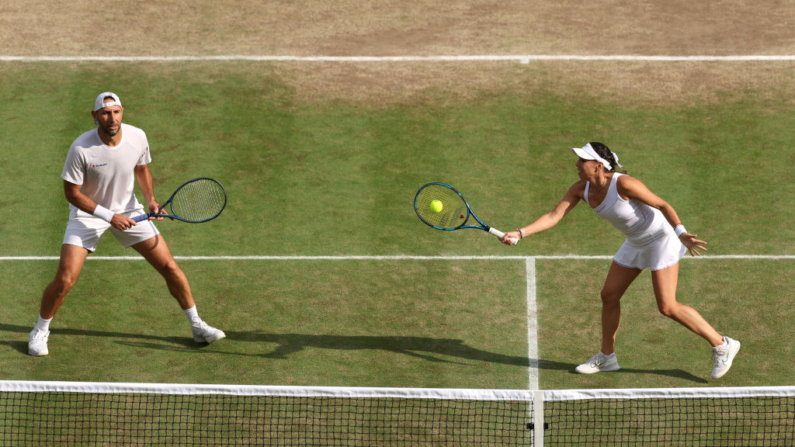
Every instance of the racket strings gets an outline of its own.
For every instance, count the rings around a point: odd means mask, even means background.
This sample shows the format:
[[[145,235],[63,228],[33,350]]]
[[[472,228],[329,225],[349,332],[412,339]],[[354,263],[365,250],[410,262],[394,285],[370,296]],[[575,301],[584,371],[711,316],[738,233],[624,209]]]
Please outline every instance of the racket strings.
[[[217,216],[224,208],[226,204],[226,194],[224,189],[220,184],[213,180],[209,179],[202,179],[187,184],[180,188],[175,194],[171,203],[171,207],[174,214],[185,220],[193,222],[199,222],[211,219]]]
[[[437,227],[447,229],[454,229],[464,224],[468,217],[468,209],[463,198],[452,189],[439,185],[429,185],[420,191],[417,196],[415,202],[415,208],[419,217],[428,224]],[[438,208],[432,206],[432,203],[438,200],[441,204],[442,209],[437,212]]]

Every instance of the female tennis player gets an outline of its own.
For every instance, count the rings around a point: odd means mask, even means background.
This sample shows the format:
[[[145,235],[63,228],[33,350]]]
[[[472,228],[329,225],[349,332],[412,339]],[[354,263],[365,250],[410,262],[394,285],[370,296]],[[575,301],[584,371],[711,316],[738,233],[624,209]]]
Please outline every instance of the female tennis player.
[[[602,305],[602,340],[601,351],[576,368],[576,372],[584,374],[618,370],[619,366],[614,349],[620,321],[620,299],[631,284],[645,268],[650,268],[653,287],[659,311],[703,338],[712,345],[714,366],[711,376],[716,379],[727,373],[740,347],[739,341],[720,335],[695,309],[677,302],[676,293],[680,258],[689,251],[691,256],[697,256],[706,249],[706,242],[687,232],[674,209],[637,179],[616,171],[618,156],[602,143],[593,142],[572,150],[579,158],[576,164],[580,180],[571,186],[562,200],[552,211],[540,217],[531,224],[504,235],[503,243],[510,244],[509,238],[520,239],[552,228],[582,200],[594,210],[599,217],[608,221],[626,236],[626,240],[614,257],[601,293]]]

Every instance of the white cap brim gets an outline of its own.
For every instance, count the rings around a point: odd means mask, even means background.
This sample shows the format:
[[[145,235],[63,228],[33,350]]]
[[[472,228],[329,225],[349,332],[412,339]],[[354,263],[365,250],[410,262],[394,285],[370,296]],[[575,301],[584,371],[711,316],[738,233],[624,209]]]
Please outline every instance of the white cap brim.
[[[95,100],[94,111],[96,112],[105,107],[118,106],[122,107],[122,104],[119,98],[115,93],[109,92],[104,92],[99,94]],[[105,98],[113,98],[113,101],[105,103]]]

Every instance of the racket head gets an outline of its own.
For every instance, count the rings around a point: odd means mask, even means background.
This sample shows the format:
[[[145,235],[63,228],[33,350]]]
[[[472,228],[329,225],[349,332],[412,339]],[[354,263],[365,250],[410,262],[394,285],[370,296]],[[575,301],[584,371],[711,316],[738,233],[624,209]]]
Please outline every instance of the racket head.
[[[201,223],[217,218],[225,208],[227,203],[227,192],[221,183],[211,178],[202,177],[190,180],[178,188],[169,200],[171,214],[180,220],[191,223]]]
[[[415,211],[421,221],[430,226],[437,229],[449,231],[459,229],[465,225],[471,213],[469,206],[461,194],[451,186],[441,183],[430,183],[421,187],[415,196],[414,205]],[[432,203],[436,201],[441,202],[442,209],[438,211],[432,207]]]

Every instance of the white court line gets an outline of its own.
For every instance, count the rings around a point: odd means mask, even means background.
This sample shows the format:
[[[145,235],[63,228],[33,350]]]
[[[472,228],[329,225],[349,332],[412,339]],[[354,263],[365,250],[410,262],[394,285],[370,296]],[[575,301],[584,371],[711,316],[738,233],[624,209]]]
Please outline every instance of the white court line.
[[[20,56],[4,55],[0,57],[0,62],[179,62],[204,61],[242,61],[265,62],[467,62],[490,61],[514,61],[526,64],[532,61],[621,61],[670,62],[746,62],[769,61],[795,61],[795,55],[734,55],[720,56],[698,55],[689,56],[641,55],[494,55],[422,56],[295,56],[261,55],[173,56]]]
[[[549,255],[527,256],[426,256],[404,255],[380,256],[254,256],[173,256],[177,260],[264,260],[268,261],[293,260],[428,260],[525,260],[529,259],[542,260],[611,260],[614,256]],[[729,259],[744,260],[795,260],[795,255],[706,255],[697,257],[685,256],[682,260],[725,260]],[[59,256],[0,256],[0,261],[26,261],[49,260],[59,260]],[[144,261],[141,256],[89,256],[86,260],[119,261]]]
[[[539,361],[538,338],[538,326],[536,296],[536,271],[534,258],[527,258],[526,263],[526,278],[527,320],[528,361],[529,360],[528,370],[529,384],[528,390],[539,390]]]
[[[263,260],[267,261],[300,260],[312,261],[317,260],[451,260],[525,260],[526,266],[527,337],[528,345],[528,390],[539,390],[539,365],[536,275],[536,260],[610,260],[613,256],[584,256],[574,255],[552,256],[418,256],[398,255],[396,256],[174,256],[178,260],[235,260],[252,261]],[[688,257],[682,259],[691,259],[714,260],[722,259],[771,260],[795,260],[795,255],[712,255],[714,256]],[[57,256],[21,256],[17,257],[0,257],[0,261],[24,261],[59,260]],[[132,261],[142,261],[143,257],[113,256],[109,257],[89,256],[87,260]]]

